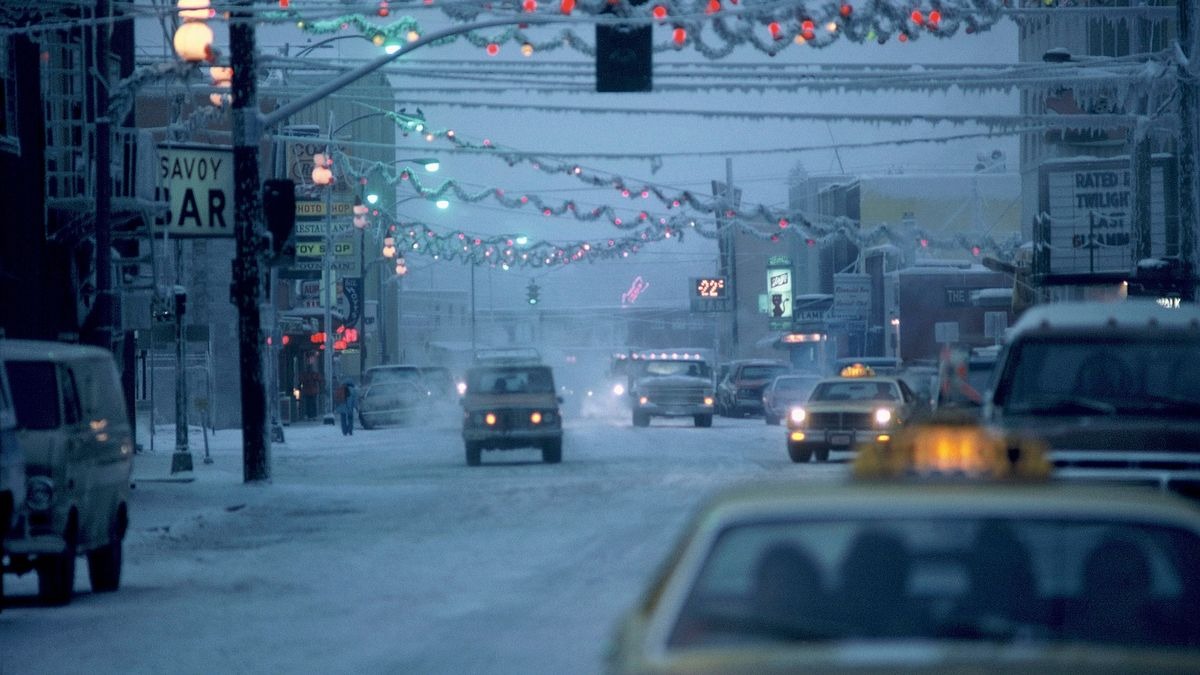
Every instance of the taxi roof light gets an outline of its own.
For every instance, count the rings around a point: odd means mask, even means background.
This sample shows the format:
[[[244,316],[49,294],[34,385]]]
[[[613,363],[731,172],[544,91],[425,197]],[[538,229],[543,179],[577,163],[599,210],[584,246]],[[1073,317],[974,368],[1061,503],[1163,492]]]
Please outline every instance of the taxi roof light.
[[[1031,439],[1007,438],[977,426],[966,424],[928,424],[905,429],[891,437],[887,444],[868,445],[861,449],[854,462],[853,475],[857,479],[948,478],[1008,480],[1041,480],[1049,478],[1051,467],[1043,443]]]
[[[849,378],[872,377],[876,375],[875,371],[869,366],[856,362],[842,368],[840,372],[841,377]]]

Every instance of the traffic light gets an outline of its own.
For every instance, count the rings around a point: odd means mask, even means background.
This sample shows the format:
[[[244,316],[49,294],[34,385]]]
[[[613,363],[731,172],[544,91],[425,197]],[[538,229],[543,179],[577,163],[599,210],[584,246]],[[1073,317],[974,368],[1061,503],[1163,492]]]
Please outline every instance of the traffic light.
[[[527,288],[527,300],[529,305],[536,305],[539,301],[539,292],[540,288],[535,282],[531,281]]]
[[[648,24],[597,24],[596,29],[596,92],[652,92],[652,25]],[[607,2],[601,15],[611,15],[618,6]],[[629,5],[642,5],[648,0],[629,0]]]
[[[294,234],[295,220],[295,193],[294,182],[289,179],[267,179],[263,185],[263,215],[269,237],[268,257],[274,265],[287,266],[294,262],[295,250]]]

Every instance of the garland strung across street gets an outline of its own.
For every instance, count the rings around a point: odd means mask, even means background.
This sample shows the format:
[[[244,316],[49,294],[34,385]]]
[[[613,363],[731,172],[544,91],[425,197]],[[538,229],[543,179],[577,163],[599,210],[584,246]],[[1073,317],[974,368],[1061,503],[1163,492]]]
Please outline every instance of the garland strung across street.
[[[697,226],[697,216],[683,212],[689,209],[704,215],[699,220],[721,213],[724,220],[746,233],[764,240],[781,241],[781,234],[791,230],[809,246],[830,237],[840,236],[861,247],[915,241],[921,248],[939,251],[968,251],[977,256],[983,251],[1011,256],[1020,242],[1016,240],[998,242],[988,237],[935,237],[919,227],[902,234],[885,224],[864,232],[858,222],[841,217],[824,223],[798,211],[772,209],[760,204],[750,208],[724,209],[719,199],[703,198],[688,190],[668,194],[662,186],[645,183],[633,190],[622,176],[585,171],[579,164],[545,162],[524,154],[507,153],[487,139],[475,144],[452,130],[438,133],[429,130],[424,119],[407,113],[375,109],[380,114],[390,118],[406,130],[449,139],[459,147],[492,148],[512,166],[517,161],[527,161],[536,169],[573,176],[593,186],[611,187],[628,200],[656,198],[672,214],[662,214],[639,208],[633,217],[623,218],[613,206],[605,205],[582,209],[574,199],[552,203],[535,194],[508,195],[503,188],[491,187],[471,192],[452,179],[427,188],[418,176],[405,168],[398,169],[391,163],[362,160],[336,150],[333,154],[342,174],[360,182],[377,175],[390,187],[403,182],[411,186],[415,196],[432,201],[452,195],[460,202],[477,203],[490,199],[507,209],[533,208],[546,217],[569,216],[580,222],[597,222],[604,219],[619,230],[636,232],[623,238],[556,246],[542,241],[548,251],[530,253],[492,257],[494,252],[510,250],[513,244],[504,244],[513,234],[486,238],[454,232],[446,241],[425,225],[414,228],[409,236],[415,250],[452,259],[466,257],[475,262],[501,261],[508,266],[540,266],[585,259],[592,261],[636,252],[640,246],[674,237],[679,241],[686,230],[696,231],[705,238],[717,239],[718,231]],[[484,254],[481,260],[469,246],[478,240]]]
[[[863,0],[836,2],[749,2],[742,0],[660,0],[635,7],[622,0],[616,12],[627,20],[670,26],[670,39],[654,45],[655,52],[675,51],[689,46],[710,60],[723,59],[743,44],[773,56],[795,44],[822,48],[844,39],[857,43],[885,43],[894,38],[902,43],[927,35],[946,39],[962,31],[968,34],[988,30],[1012,10],[1010,0],[941,0],[937,2],[880,2]],[[294,10],[263,14],[264,21],[293,22],[300,30],[318,35],[354,28],[379,45],[394,41],[418,39],[422,30],[411,16],[381,25],[358,13],[317,20]],[[523,0],[519,3],[439,3],[429,0],[425,4],[441,9],[445,15],[459,22],[477,21],[483,14],[496,15],[511,13],[514,8],[525,14],[545,13],[599,15],[613,6],[608,0],[562,0],[540,6],[536,0]],[[496,56],[504,44],[518,43],[523,54],[568,48],[590,57],[595,55],[594,45],[567,28],[548,40],[535,41],[520,25],[488,36],[475,30],[447,40],[446,44],[461,39]],[[384,3],[375,11],[375,18],[386,18],[391,12]],[[719,44],[709,44],[702,33],[708,26]]]

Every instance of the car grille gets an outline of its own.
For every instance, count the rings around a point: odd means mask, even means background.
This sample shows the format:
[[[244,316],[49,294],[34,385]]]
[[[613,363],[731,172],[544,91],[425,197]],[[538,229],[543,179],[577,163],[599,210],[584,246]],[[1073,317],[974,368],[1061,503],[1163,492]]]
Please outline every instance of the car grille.
[[[543,421],[536,425],[531,422],[530,417],[535,409],[511,409],[495,411],[497,418],[496,424],[491,426],[481,425],[488,429],[499,430],[516,430],[539,429],[554,427],[557,422],[557,415],[551,412],[543,411]]]
[[[816,412],[808,414],[808,424],[809,428],[832,429],[864,429],[872,427],[872,414],[868,412]]]
[[[706,394],[701,388],[684,387],[682,388],[655,388],[647,390],[645,394],[651,403],[659,405],[702,405]]]

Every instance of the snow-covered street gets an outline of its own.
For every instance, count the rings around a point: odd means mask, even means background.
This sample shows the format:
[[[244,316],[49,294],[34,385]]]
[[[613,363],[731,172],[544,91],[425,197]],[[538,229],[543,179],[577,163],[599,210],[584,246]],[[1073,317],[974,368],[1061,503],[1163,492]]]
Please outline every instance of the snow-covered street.
[[[781,427],[767,427],[761,419],[716,419],[712,429],[697,429],[682,421],[656,419],[649,429],[634,429],[623,419],[568,421],[562,465],[544,465],[537,451],[486,452],[480,468],[467,468],[456,420],[423,428],[391,428],[343,435],[333,426],[288,427],[286,444],[272,449],[273,481],[268,485],[242,484],[240,432],[222,431],[210,438],[213,464],[205,464],[202,438],[192,434],[195,482],[168,481],[173,433],[159,434],[156,452],[136,456],[134,493],[122,585],[116,594],[91,594],[83,557],[76,575],[76,598],[67,608],[38,607],[35,574],[6,578],[9,605],[0,616],[0,673],[137,672],[208,673],[219,672],[598,673],[616,621],[635,601],[697,503],[721,485],[763,479],[834,480],[845,473],[845,464],[795,466],[787,459]]]

